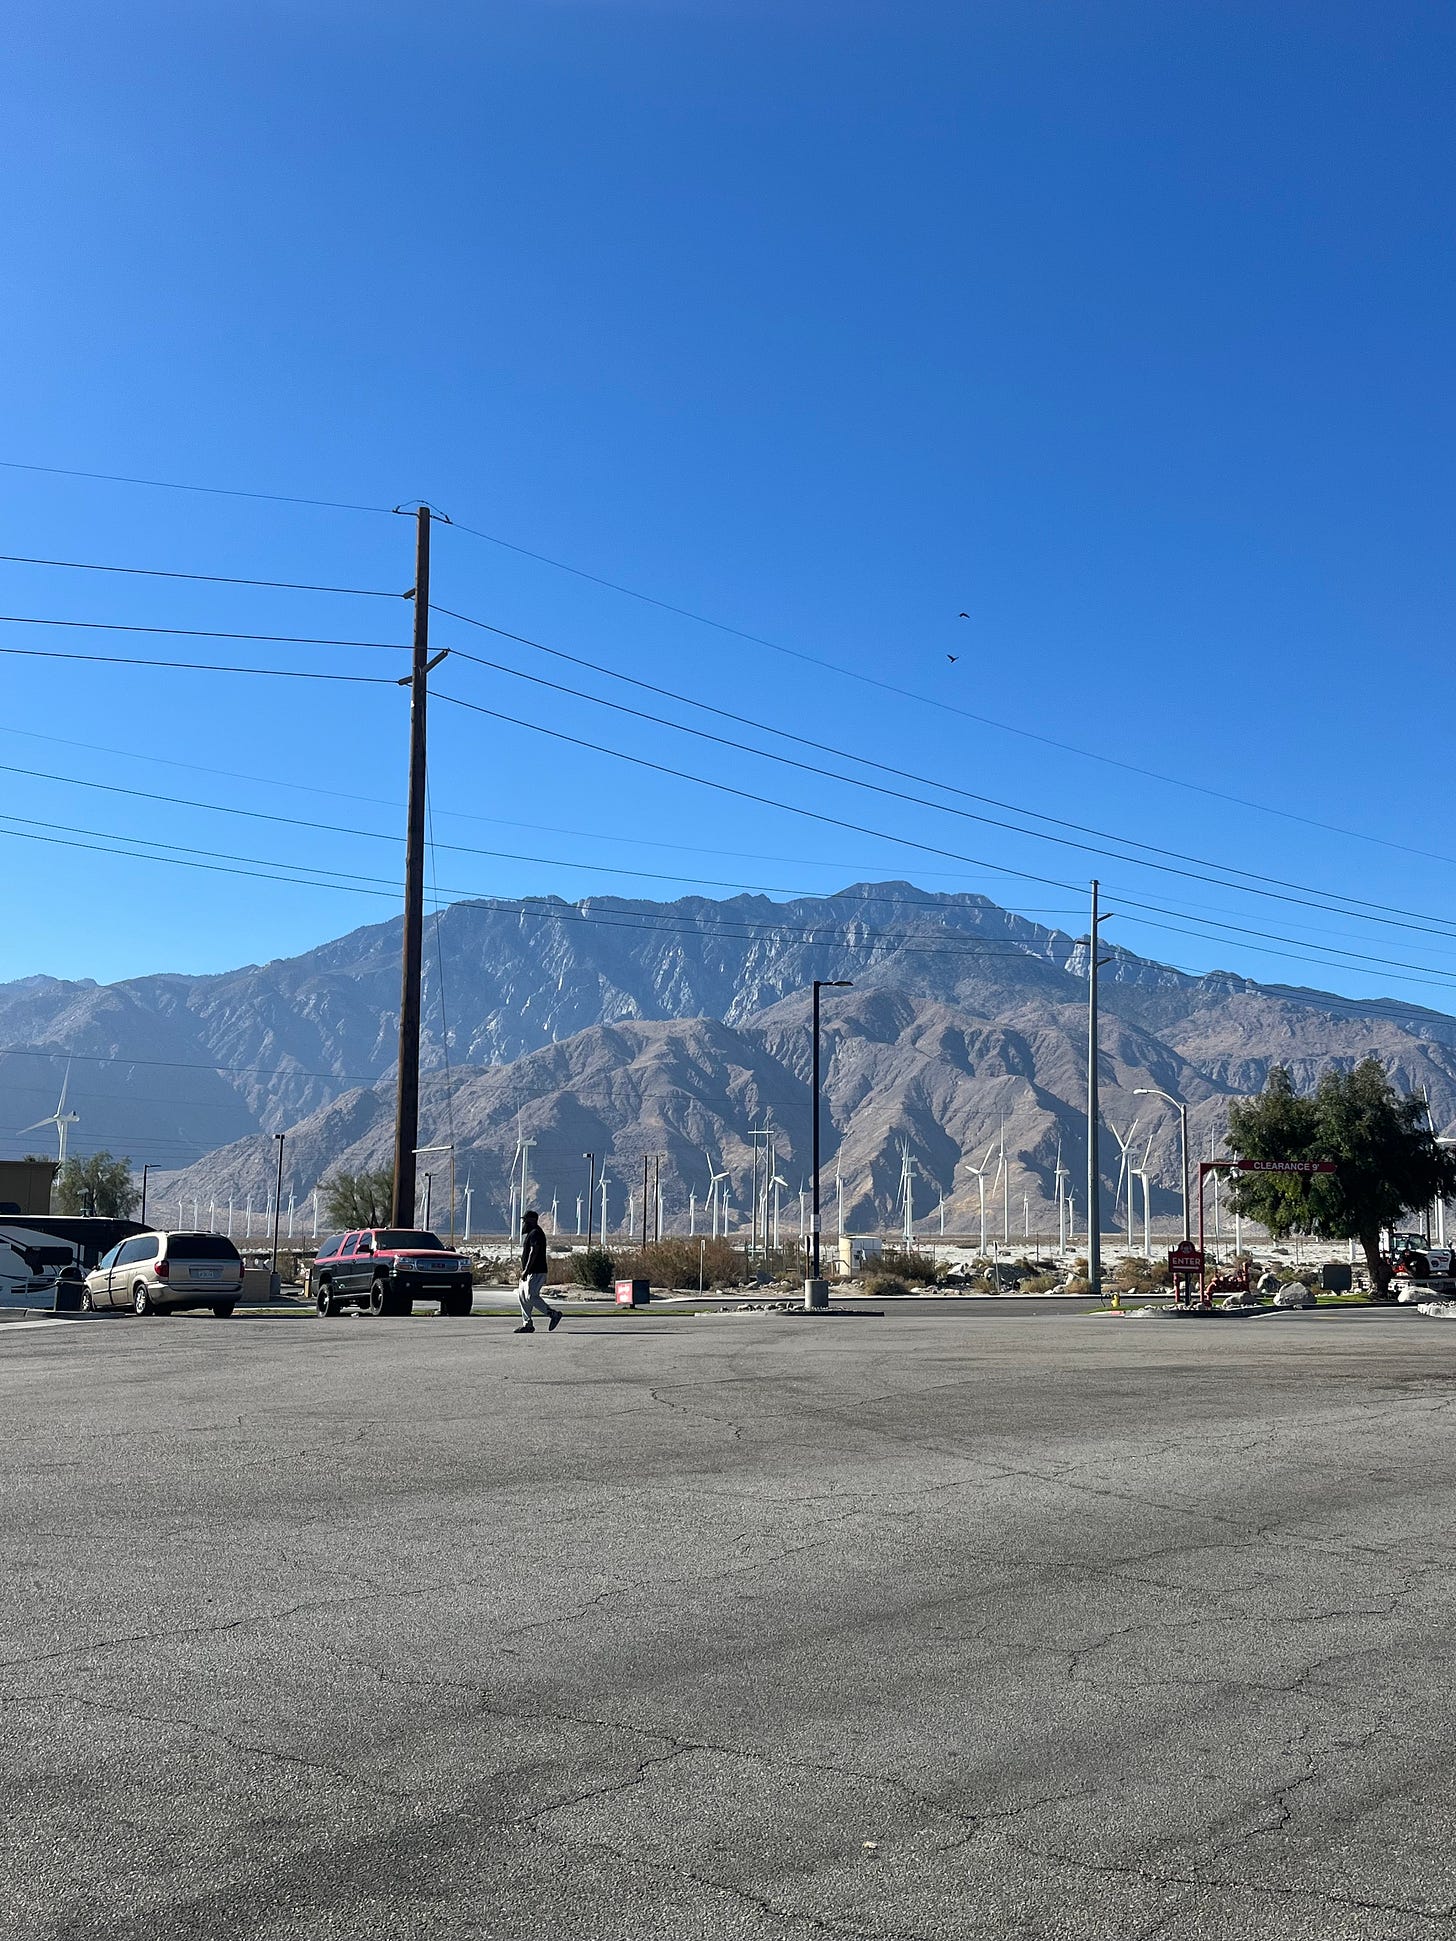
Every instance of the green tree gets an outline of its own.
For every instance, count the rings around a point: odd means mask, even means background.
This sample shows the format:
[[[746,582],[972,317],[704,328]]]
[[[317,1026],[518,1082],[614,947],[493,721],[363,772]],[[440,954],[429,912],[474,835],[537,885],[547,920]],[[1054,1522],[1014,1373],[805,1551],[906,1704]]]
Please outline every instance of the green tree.
[[[139,1191],[133,1182],[130,1159],[116,1157],[102,1150],[86,1159],[68,1158],[58,1173],[54,1193],[57,1211],[64,1215],[112,1218],[128,1218],[140,1199]]]
[[[1456,1196],[1456,1157],[1437,1144],[1422,1097],[1397,1092],[1373,1057],[1349,1071],[1326,1072],[1312,1095],[1296,1095],[1287,1068],[1274,1067],[1260,1097],[1230,1107],[1228,1144],[1237,1159],[1332,1160],[1337,1171],[1322,1175],[1254,1174],[1239,1176],[1232,1192],[1235,1211],[1264,1225],[1276,1239],[1298,1230],[1325,1239],[1355,1239],[1362,1247],[1377,1298],[1388,1298],[1392,1264],[1380,1251],[1380,1234],[1406,1214]]]
[[[361,1229],[388,1225],[392,1215],[393,1189],[393,1170],[386,1168],[356,1173],[339,1173],[323,1187],[323,1204],[326,1222],[332,1228]]]

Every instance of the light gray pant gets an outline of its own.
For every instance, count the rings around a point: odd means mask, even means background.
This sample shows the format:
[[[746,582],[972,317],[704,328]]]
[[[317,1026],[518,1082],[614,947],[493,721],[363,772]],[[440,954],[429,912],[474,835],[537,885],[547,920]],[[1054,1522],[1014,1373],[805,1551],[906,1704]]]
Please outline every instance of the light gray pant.
[[[544,1272],[521,1277],[518,1288],[518,1298],[524,1322],[531,1321],[533,1307],[544,1316],[549,1317],[554,1311],[546,1302],[542,1293],[546,1280]]]

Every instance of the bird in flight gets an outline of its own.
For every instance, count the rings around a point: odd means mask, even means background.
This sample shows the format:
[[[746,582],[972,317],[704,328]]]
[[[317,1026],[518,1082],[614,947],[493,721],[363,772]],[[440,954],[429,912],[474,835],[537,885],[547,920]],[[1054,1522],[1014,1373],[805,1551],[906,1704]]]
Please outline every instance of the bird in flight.
[[[963,611],[959,613],[958,617],[963,618],[969,618],[970,616],[967,612]]]
[[[947,660],[953,664],[958,660],[959,656],[951,654],[947,654]]]

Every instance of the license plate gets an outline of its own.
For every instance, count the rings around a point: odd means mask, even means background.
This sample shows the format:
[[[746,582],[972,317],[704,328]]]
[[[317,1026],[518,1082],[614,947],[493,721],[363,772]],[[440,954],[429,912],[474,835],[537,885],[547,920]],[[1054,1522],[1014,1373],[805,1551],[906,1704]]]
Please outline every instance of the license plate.
[[[221,1268],[199,1268],[195,1267],[190,1270],[192,1280],[216,1280],[221,1278]]]

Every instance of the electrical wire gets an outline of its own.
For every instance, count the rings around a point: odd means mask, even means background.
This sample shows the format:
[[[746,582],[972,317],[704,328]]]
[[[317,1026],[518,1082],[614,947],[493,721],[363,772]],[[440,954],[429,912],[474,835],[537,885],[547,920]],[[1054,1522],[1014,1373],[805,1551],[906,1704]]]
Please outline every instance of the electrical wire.
[[[454,529],[531,560],[675,616],[811,666],[913,702],[1052,749],[1250,811],[1428,860],[1456,866],[1456,858],[1365,832],[1347,828],[1192,781],[1187,776],[1162,772],[967,709],[941,696],[931,696],[687,608],[510,541],[458,520],[451,521]]]
[[[784,756],[613,701],[456,648],[457,658],[638,719],[814,775],[1016,834],[1225,889],[1317,909],[1351,919],[1445,937],[1456,935],[1450,920],[1427,920],[1427,914],[1356,898],[1339,891],[1326,891],[1153,845],[1012,804],[844,751],[847,759],[888,774],[909,774],[919,783],[1086,835],[1201,867],[1194,871],[1098,848],[1094,845],[1028,828],[850,776],[792,757]],[[802,739],[772,726],[655,685],[469,617],[451,613],[454,618],[606,676],[709,713],[738,725],[800,744]],[[1313,897],[1335,896],[1356,907],[1349,910],[1329,902],[1310,902],[1306,897],[1280,894],[1258,885],[1276,885],[1284,891],[1308,890]],[[1225,872],[1221,878],[1202,873],[1210,868]]]
[[[338,501],[327,499],[111,474],[0,458],[0,467],[39,474],[176,491],[320,508],[393,516],[400,508]]]
[[[665,727],[740,755],[746,753],[818,778],[835,782],[1029,838],[1097,857],[1285,904],[1314,909],[1337,916],[1445,938],[1456,934],[1449,925],[1436,926],[1416,919],[1421,913],[1388,917],[1371,915],[1334,904],[1246,883],[1232,882],[1168,863],[1155,862],[1109,850],[1071,838],[1033,830],[884,785],[844,775],[818,765],[743,744],[737,741],[585,692],[577,686],[569,686],[457,649],[459,658],[557,693],[566,695],[658,727]],[[1064,888],[1071,887],[1050,879],[992,864],[982,859],[963,858],[983,867]],[[910,838],[894,837],[844,821],[837,825],[882,839],[910,843]],[[626,758],[621,750],[580,742],[612,757]],[[543,733],[535,723],[517,721],[511,716],[496,717]],[[931,846],[911,844],[949,857],[957,853]],[[707,779],[692,772],[684,778],[701,783]],[[682,771],[662,770],[671,773],[682,776]]]
[[[458,844],[436,843],[432,833],[430,843],[432,873],[436,848],[472,857],[525,863],[546,868],[582,870],[613,876],[629,876],[639,880],[732,890],[801,899],[817,897],[819,892],[791,886],[709,878],[703,876],[636,869],[618,863],[601,863]],[[122,797],[298,828],[298,819],[277,813],[218,804],[0,763],[0,772]],[[1274,942],[1292,944],[1302,951],[1320,949],[1326,954],[1302,956],[1298,959],[1319,967],[1342,969],[1351,965],[1331,962],[1331,957],[1353,959],[1356,966],[1372,963],[1383,968],[1439,971],[1437,964],[1414,964],[1350,950],[1338,945],[1309,946],[1304,939],[1263,931],[1249,931],[1213,916],[1201,919],[1213,927]],[[398,847],[405,838],[389,833],[311,821],[307,826],[315,832],[386,842]],[[946,904],[934,899],[876,896],[872,893],[857,900],[944,912]],[[1145,919],[1151,926],[1211,941],[1205,932]],[[73,834],[101,834],[154,846],[144,837],[121,837],[118,833],[71,829]],[[1186,916],[1187,911],[1160,911],[1163,916]],[[382,884],[384,878],[355,878]],[[347,876],[346,872],[320,871],[324,874]],[[238,858],[243,861],[258,862],[266,859]],[[216,854],[211,850],[191,852]]]
[[[387,687],[399,685],[391,676],[369,676],[335,672],[284,669],[213,663],[197,663],[162,658],[93,654],[51,649],[32,649],[0,644],[0,654],[12,657],[119,667],[141,667],[166,670],[202,672],[382,686]]]
[[[436,699],[574,746],[681,780],[685,779],[731,796],[873,838],[897,843],[907,847],[1016,878],[1075,893],[1077,886],[1055,879],[968,856],[906,836],[896,836],[795,804],[777,801],[705,775],[684,772],[619,749],[604,747],[539,723],[525,721],[460,697],[437,692]],[[1163,916],[1180,914],[1123,895],[1120,900],[1130,908]],[[1402,960],[1369,957],[1367,961],[1396,972],[1402,969],[1435,970],[1431,965],[1403,966]],[[1252,930],[1229,924],[1215,924],[1216,928],[1226,929],[1250,937],[1273,938],[1276,933]],[[1438,972],[1434,978],[1401,977],[1400,981],[1431,984],[1438,988],[1446,988]],[[1294,960],[1319,965],[1320,958],[1301,954]],[[1290,952],[1265,949],[1263,955],[1290,956]],[[1200,936],[1200,932],[1186,928],[1181,934]],[[1228,938],[1208,938],[1204,941],[1227,943]],[[1279,938],[1281,942],[1298,943],[1297,939]],[[1331,968],[1350,968],[1332,964]],[[1151,927],[1170,927],[1156,924]]]
[[[30,556],[0,554],[0,563],[18,563],[53,568],[278,590],[305,591],[327,594],[407,600],[413,598],[413,588],[401,593],[396,590],[372,589],[292,582],[126,565],[86,562]]]
[[[172,637],[246,641],[273,644],[297,644],[309,646],[373,649],[397,652],[411,652],[409,643],[205,629],[0,614],[0,622],[7,624],[146,634]]]

